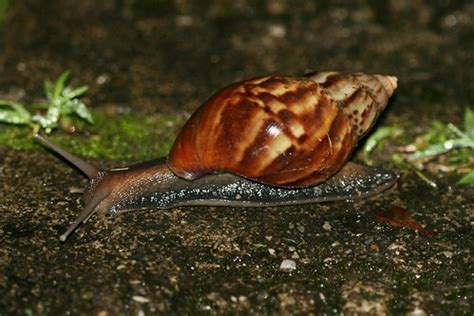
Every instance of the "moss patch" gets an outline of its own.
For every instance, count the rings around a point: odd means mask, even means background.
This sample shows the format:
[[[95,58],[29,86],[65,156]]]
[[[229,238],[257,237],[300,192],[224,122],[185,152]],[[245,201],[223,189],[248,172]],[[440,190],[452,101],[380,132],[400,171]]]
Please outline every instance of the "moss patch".
[[[128,114],[108,115],[101,112],[93,112],[95,125],[85,125],[78,123],[78,130],[87,131],[81,134],[75,133],[56,132],[48,136],[55,142],[72,152],[81,156],[90,158],[116,160],[130,160],[137,161],[166,155],[174,141],[176,134],[184,121],[183,117],[170,115],[154,114],[150,115],[140,114]],[[35,142],[31,137],[31,133],[28,128],[9,125],[0,125],[0,143],[17,150],[41,150],[42,146]]]

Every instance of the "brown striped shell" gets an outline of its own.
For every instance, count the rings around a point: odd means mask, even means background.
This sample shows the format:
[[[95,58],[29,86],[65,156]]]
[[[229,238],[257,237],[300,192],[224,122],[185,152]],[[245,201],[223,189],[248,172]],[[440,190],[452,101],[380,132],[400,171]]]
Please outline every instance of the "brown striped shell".
[[[370,128],[387,103],[397,85],[396,77],[377,75],[369,75],[361,73],[343,74],[332,72],[320,72],[298,77],[275,76],[261,77],[229,85],[218,92],[208,100],[191,116],[178,136],[168,158],[168,166],[177,176],[191,180],[210,173],[229,172],[267,184],[290,187],[301,187],[315,185],[325,180],[337,172],[346,162],[357,142]]]

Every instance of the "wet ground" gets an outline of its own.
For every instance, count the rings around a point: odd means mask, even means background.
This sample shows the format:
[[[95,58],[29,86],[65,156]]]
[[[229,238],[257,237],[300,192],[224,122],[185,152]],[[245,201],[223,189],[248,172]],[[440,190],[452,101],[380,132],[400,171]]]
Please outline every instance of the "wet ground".
[[[457,178],[443,174],[431,175],[440,183],[437,190],[426,185],[411,172],[401,171],[397,186],[373,198],[360,201],[288,207],[254,209],[203,207],[145,211],[92,219],[63,244],[57,238],[81,209],[81,196],[73,192],[87,183],[78,173],[44,150],[18,151],[0,143],[0,314],[94,314],[219,313],[408,313],[471,314],[473,303],[472,217],[474,207],[473,188],[454,185]],[[465,107],[474,105],[474,6],[471,1],[447,1],[435,6],[427,1],[353,1],[351,5],[296,1],[234,1],[232,5],[219,1],[80,1],[28,1],[15,1],[3,26],[0,60],[0,97],[30,102],[42,98],[42,80],[55,78],[65,69],[73,70],[75,84],[90,83],[87,101],[96,112],[110,115],[112,121],[116,113],[177,118],[174,122],[180,122],[213,92],[233,81],[271,73],[298,74],[312,69],[391,73],[399,78],[399,89],[378,125],[410,121],[415,133],[435,119],[460,124]],[[371,214],[389,208],[392,204],[408,208],[416,220],[437,233],[433,235],[381,224]],[[118,162],[93,154],[96,163],[108,167],[134,161],[133,155],[122,155]],[[165,124],[157,129],[176,130]],[[0,133],[6,133],[8,126],[0,126]],[[379,162],[391,167],[383,157]],[[99,125],[93,134],[101,134]]]

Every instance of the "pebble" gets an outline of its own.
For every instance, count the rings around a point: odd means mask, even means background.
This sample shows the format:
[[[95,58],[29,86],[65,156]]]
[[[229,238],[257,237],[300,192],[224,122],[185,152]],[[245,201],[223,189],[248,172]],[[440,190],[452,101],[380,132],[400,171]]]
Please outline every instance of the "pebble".
[[[445,257],[448,258],[452,258],[454,254],[453,252],[449,251],[444,251],[442,252]]]
[[[323,225],[322,228],[327,231],[331,231],[332,227],[329,222],[326,221]]]
[[[296,262],[293,260],[288,259],[284,259],[281,263],[279,269],[286,272],[290,272],[296,270]]]
[[[142,303],[148,303],[151,301],[147,298],[142,296],[132,296],[132,298],[135,302]]]
[[[285,26],[279,24],[275,24],[270,26],[269,25],[268,32],[269,30],[269,35],[275,38],[284,38],[286,35],[286,30]]]

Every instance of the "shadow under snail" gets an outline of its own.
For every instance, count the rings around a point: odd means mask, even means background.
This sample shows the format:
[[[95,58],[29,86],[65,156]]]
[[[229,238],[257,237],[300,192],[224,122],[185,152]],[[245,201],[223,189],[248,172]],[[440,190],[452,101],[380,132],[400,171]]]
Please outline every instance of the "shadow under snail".
[[[345,74],[334,72],[314,72],[299,77],[283,76],[267,76],[234,83],[220,90],[198,108],[181,130],[168,156],[122,168],[101,170],[57,146],[41,135],[35,135],[38,140],[64,158],[85,174],[91,180],[84,192],[85,207],[77,218],[60,238],[63,242],[83,222],[96,212],[113,214],[136,209],[155,208],[164,209],[179,206],[200,205],[250,207],[288,205],[354,199],[374,195],[392,186],[397,178],[395,173],[358,165],[347,162],[358,140],[365,135],[384,108],[397,86],[397,80],[394,76],[370,75],[361,73]]]

